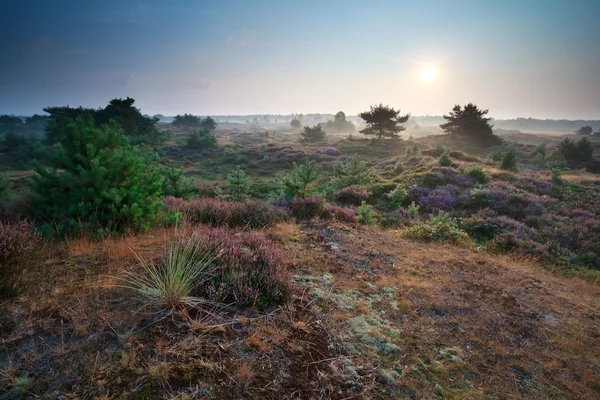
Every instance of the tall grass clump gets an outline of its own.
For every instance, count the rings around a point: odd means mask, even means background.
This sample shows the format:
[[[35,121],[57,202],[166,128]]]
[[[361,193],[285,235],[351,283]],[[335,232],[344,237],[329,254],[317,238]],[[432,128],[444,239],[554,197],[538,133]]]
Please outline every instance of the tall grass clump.
[[[146,260],[138,255],[141,271],[126,271],[126,278],[127,286],[140,294],[150,303],[155,305],[164,306],[172,310],[182,306],[195,307],[206,302],[199,298],[191,295],[193,290],[208,278],[210,266],[216,257],[216,250],[202,246],[200,242],[189,242],[184,244],[179,240],[175,239],[170,242],[168,249],[159,261]]]

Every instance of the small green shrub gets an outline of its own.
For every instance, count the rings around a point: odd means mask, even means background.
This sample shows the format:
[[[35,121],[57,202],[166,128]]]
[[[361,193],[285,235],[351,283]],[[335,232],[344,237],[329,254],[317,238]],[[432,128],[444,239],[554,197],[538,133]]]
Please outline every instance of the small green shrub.
[[[411,219],[418,219],[419,215],[419,210],[420,206],[415,203],[415,201],[412,201],[408,208],[409,215]]]
[[[340,161],[336,162],[333,167],[332,180],[333,185],[340,189],[346,187],[355,185],[359,186],[371,183],[374,176],[374,170],[370,167],[361,159],[357,155],[353,155],[350,160],[344,163]]]
[[[315,191],[314,184],[320,177],[320,172],[316,162],[307,156],[304,164],[297,165],[295,162],[293,165],[293,171],[282,178],[283,195],[285,200],[288,201],[296,197],[306,198]]]
[[[327,133],[323,129],[320,124],[310,127],[306,125],[301,133],[300,131],[300,137],[299,141],[302,143],[308,143],[321,141],[325,139]]]
[[[438,165],[447,167],[452,165],[452,161],[448,153],[446,152],[445,152],[439,157],[438,162],[440,164]]]
[[[500,168],[505,170],[516,171],[519,169],[519,155],[516,150],[511,148],[503,153],[499,164]]]
[[[183,167],[178,169],[171,167],[162,171],[164,176],[163,181],[163,196],[172,196],[187,199],[193,197],[196,191],[196,187],[195,187],[192,179],[187,178],[184,176]]]
[[[422,240],[442,242],[447,241],[458,244],[464,244],[469,243],[470,240],[468,234],[460,228],[457,219],[451,217],[446,213],[440,211],[438,215],[431,214],[429,220],[424,222],[416,222],[411,226],[407,228],[402,232],[403,236],[413,239]]]
[[[532,153],[532,156],[539,156],[543,159],[546,157],[547,153],[547,147],[545,143],[542,143],[536,147]]]
[[[376,223],[376,214],[373,210],[371,205],[366,204],[366,201],[363,201],[357,212],[357,219],[358,223],[365,225],[372,225]]]
[[[219,198],[230,200],[239,201],[247,199],[250,197],[251,181],[250,179],[239,166],[227,176],[228,189],[228,193],[223,193],[219,190],[217,194]]]
[[[407,192],[402,186],[398,185],[395,189],[391,191],[388,195],[389,202],[390,208],[394,209],[394,210],[398,209],[405,198],[407,194]]]
[[[192,132],[187,136],[185,144],[185,147],[192,149],[204,149],[209,148],[216,147],[218,143],[217,139],[213,133],[209,130],[205,129]]]
[[[0,200],[8,199],[11,196],[13,187],[12,181],[11,183],[6,176],[2,175],[0,175]]]
[[[485,172],[481,166],[474,166],[470,167],[459,167],[458,171],[469,176],[475,179],[476,179],[477,183],[486,183],[490,181],[490,178]]]

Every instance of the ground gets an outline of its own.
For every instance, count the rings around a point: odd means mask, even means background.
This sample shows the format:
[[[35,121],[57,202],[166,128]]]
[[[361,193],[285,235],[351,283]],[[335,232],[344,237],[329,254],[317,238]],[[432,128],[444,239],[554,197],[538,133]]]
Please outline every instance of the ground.
[[[285,306],[260,313],[255,310],[233,310],[227,321],[214,324],[185,312],[167,316],[142,307],[143,302],[118,282],[124,268],[135,263],[135,251],[151,257],[172,233],[168,229],[100,243],[81,238],[47,250],[27,266],[22,278],[24,290],[16,301],[2,303],[0,361],[3,382],[26,378],[24,393],[48,393],[47,398],[208,398],[302,399],[433,398],[594,398],[600,396],[600,352],[598,347],[600,320],[600,287],[580,279],[555,276],[530,261],[449,246],[407,241],[392,231],[354,225],[311,222],[303,224],[282,223],[265,231],[290,257],[290,272],[297,291]]]

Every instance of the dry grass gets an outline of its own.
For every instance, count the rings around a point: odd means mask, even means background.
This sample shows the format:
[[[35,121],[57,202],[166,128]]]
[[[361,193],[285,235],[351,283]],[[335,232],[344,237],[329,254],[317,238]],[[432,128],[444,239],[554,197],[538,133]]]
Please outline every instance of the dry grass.
[[[486,254],[451,246],[410,242],[378,229],[337,224],[281,224],[268,230],[294,265],[292,274],[304,277],[295,297],[285,306],[261,315],[252,310],[239,310],[226,325],[193,313],[176,313],[165,319],[139,309],[140,303],[131,292],[114,286],[105,277],[117,274],[134,261],[133,251],[155,257],[176,230],[166,229],[102,242],[74,241],[49,248],[44,257],[28,267],[23,294],[14,300],[0,304],[0,395],[8,393],[20,377],[32,379],[27,391],[33,395],[46,393],[67,398],[358,398],[515,398],[597,398],[600,394],[600,336],[600,288],[582,279],[558,276],[525,259]]]

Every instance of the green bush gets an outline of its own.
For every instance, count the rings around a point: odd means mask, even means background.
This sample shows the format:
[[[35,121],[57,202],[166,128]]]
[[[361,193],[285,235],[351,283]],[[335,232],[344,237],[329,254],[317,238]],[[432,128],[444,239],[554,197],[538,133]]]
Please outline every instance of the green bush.
[[[185,147],[192,149],[204,149],[209,148],[216,147],[218,143],[217,138],[213,135],[211,131],[205,129],[196,131],[190,133],[186,139]]]
[[[447,167],[452,165],[452,161],[448,153],[446,152],[445,152],[439,157],[438,162],[440,164],[438,165]]]
[[[407,191],[401,186],[399,185],[387,195],[390,202],[390,206],[393,210],[398,209],[405,198],[407,194]]]
[[[490,181],[490,178],[485,172],[481,166],[474,166],[470,167],[459,167],[458,171],[469,176],[477,180],[477,183],[486,183]]]
[[[417,219],[419,216],[419,210],[420,206],[415,203],[415,201],[412,201],[408,208],[409,215],[411,219]]]
[[[373,210],[371,205],[366,204],[366,201],[363,201],[357,212],[357,219],[358,223],[365,225],[372,225],[376,223],[376,214]]]
[[[37,215],[42,219],[58,225],[68,224],[62,228],[69,231],[94,230],[101,235],[113,231],[146,230],[158,219],[162,205],[159,200],[162,188],[162,182],[159,171],[150,164],[139,148],[131,146],[121,127],[113,121],[101,127],[96,127],[93,119],[89,117],[81,117],[74,121],[66,122],[58,137],[58,145],[51,150],[42,149],[44,167],[36,166],[37,175],[32,178],[32,190],[35,197]]]
[[[6,176],[2,175],[0,175],[0,200],[8,199],[11,195],[13,186],[12,182],[10,182]]]
[[[164,196],[172,196],[185,199],[188,199],[194,196],[196,189],[192,179],[185,178],[182,167],[178,169],[171,167],[164,170],[163,171],[164,176],[162,190]]]
[[[228,190],[227,194],[220,191],[216,194],[222,199],[239,201],[247,199],[250,197],[251,180],[239,166],[227,176]]]
[[[516,171],[519,169],[519,156],[516,150],[511,148],[503,153],[499,164],[500,168],[505,170]]]
[[[315,191],[314,184],[320,176],[319,169],[315,161],[311,159],[307,156],[304,164],[293,164],[293,171],[282,178],[283,197],[287,201],[291,200],[296,197],[305,198]]]
[[[304,128],[300,133],[300,137],[299,141],[302,143],[316,142],[324,140],[326,136],[326,132],[322,128],[320,124],[319,124],[312,127],[306,126]]]
[[[547,154],[547,148],[545,143],[542,143],[536,147],[532,153],[532,156],[540,156],[541,158],[545,158]]]
[[[332,184],[339,189],[350,186],[359,186],[371,183],[374,176],[374,170],[370,167],[362,160],[358,156],[354,155],[350,160],[344,163],[340,161],[336,162],[333,167],[332,178]]]
[[[469,243],[470,240],[468,234],[459,227],[458,220],[441,211],[440,211],[438,215],[431,214],[429,220],[425,222],[416,222],[402,232],[403,236],[412,239],[432,241],[442,242],[447,241],[458,244],[462,244]]]

